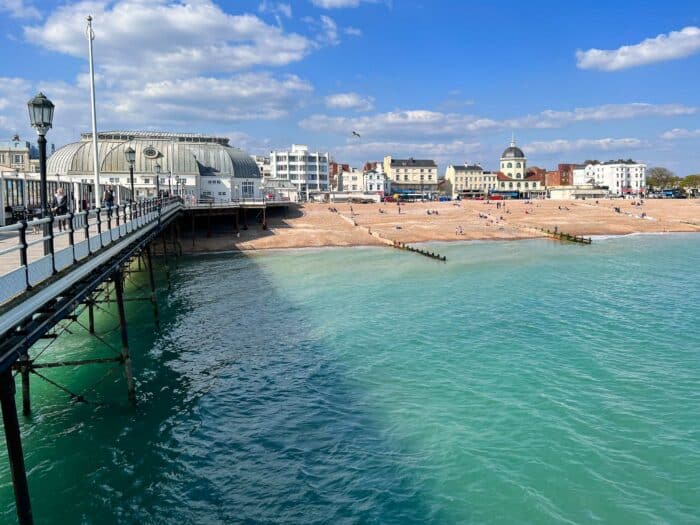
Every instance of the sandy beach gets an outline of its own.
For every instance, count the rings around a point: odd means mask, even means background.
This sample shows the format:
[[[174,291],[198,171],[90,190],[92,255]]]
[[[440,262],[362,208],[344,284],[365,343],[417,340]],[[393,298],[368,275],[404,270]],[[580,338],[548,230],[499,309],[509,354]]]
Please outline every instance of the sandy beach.
[[[287,217],[269,216],[267,230],[263,230],[259,224],[251,224],[248,230],[241,231],[240,238],[224,234],[197,241],[195,251],[214,251],[230,249],[253,250],[308,247],[381,245],[386,242],[416,243],[430,241],[489,240],[513,240],[545,236],[540,229],[557,229],[561,232],[583,236],[665,232],[700,232],[700,200],[645,200],[641,207],[628,200],[614,199],[596,201],[501,201],[500,208],[496,201],[468,201],[409,203],[399,206],[395,203],[369,204],[328,204],[316,203],[300,205],[297,210],[291,210]]]

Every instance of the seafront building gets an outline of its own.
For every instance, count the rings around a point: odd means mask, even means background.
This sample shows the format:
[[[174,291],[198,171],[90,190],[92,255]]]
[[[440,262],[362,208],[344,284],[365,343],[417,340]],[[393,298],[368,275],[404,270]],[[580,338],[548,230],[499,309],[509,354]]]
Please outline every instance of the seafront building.
[[[385,156],[383,163],[384,171],[391,181],[392,192],[411,198],[431,198],[437,195],[438,191],[438,178],[437,165],[434,160],[426,159],[416,159],[412,158],[404,159],[395,159],[391,156]]]
[[[26,173],[39,172],[38,149],[32,145],[29,141],[24,141],[20,139],[19,135],[14,135],[11,140],[5,141],[0,141],[0,165],[3,171],[13,171]]]
[[[496,190],[497,184],[497,174],[485,170],[478,164],[448,165],[445,172],[445,192],[453,198],[473,198],[487,195],[492,191]]]
[[[384,171],[382,163],[376,163],[372,169],[363,170],[363,191],[367,194],[377,194],[382,197],[391,194],[392,189],[391,180]]]
[[[529,173],[527,169],[527,159],[523,151],[516,144],[515,139],[513,139],[508,148],[505,149],[499,160],[500,171],[497,175],[497,189],[491,192],[492,195],[500,195],[505,197],[524,198],[543,197],[546,193],[544,185],[544,173]]]
[[[140,198],[156,196],[157,188],[163,193],[176,194],[194,202],[227,202],[243,199],[261,198],[261,176],[256,162],[242,150],[230,146],[228,138],[198,134],[145,131],[111,131],[98,133],[98,158],[101,184],[130,186],[130,168],[125,156],[125,151],[130,148],[135,151],[134,176],[135,197]],[[68,144],[58,149],[48,159],[47,168],[48,174],[68,177],[71,181],[90,183],[94,182],[93,167],[93,142],[91,133],[82,133],[80,141]]]
[[[609,190],[610,195],[617,196],[636,195],[644,193],[646,189],[646,165],[636,162],[631,159],[625,160],[620,159],[600,163],[596,162],[590,163],[583,167],[579,167],[573,170],[574,185],[593,185],[599,188],[603,187]]]
[[[290,150],[273,150],[270,154],[270,173],[272,178],[288,180],[297,187],[300,200],[308,200],[329,191],[329,152],[310,152],[307,145],[293,144]]]
[[[261,155],[254,155],[250,157],[252,157],[255,161],[257,165],[264,183],[267,179],[271,177],[270,157]]]

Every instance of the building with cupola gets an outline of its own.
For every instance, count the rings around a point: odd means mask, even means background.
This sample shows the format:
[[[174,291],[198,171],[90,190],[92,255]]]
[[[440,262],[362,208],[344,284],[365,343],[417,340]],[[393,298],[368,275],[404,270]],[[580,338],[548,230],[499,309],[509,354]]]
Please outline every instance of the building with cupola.
[[[499,172],[497,175],[497,189],[491,192],[491,195],[499,195],[510,198],[532,198],[545,196],[546,192],[543,170],[534,169],[528,172],[527,165],[527,159],[522,149],[517,146],[514,137],[508,148],[505,149],[499,161]]]

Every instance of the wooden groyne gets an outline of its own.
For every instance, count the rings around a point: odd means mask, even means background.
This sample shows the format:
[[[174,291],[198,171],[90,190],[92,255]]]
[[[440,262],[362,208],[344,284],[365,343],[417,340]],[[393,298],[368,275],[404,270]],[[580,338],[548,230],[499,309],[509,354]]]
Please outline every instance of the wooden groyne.
[[[446,256],[443,256],[438,253],[432,252],[413,247],[404,243],[394,241],[393,246],[394,248],[408,251],[419,254],[432,259],[440,261],[445,262],[447,261]]]
[[[354,217],[348,217],[339,212],[335,211],[341,218],[352,225],[365,231],[371,236],[386,245],[393,248],[412,252],[436,260],[443,262],[447,262],[447,258],[437,253],[431,252],[410,246],[404,243],[384,237],[376,231],[372,231],[369,227],[358,224]]]
[[[551,231],[548,229],[542,229],[542,231],[552,238],[558,240],[565,242],[570,242],[582,244],[592,244],[592,239],[581,236],[571,235],[563,232],[555,231]]]

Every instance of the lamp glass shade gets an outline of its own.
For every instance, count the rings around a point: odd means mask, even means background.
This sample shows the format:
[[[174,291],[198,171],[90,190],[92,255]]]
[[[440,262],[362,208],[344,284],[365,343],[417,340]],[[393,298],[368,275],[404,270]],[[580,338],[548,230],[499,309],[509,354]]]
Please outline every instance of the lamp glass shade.
[[[54,104],[41,92],[28,102],[28,108],[31,125],[35,128],[40,135],[44,135],[52,126],[53,115],[54,111]]]
[[[124,153],[126,161],[130,164],[133,165],[135,162],[135,157],[136,151],[132,148],[130,147],[126,149]]]
[[[154,170],[157,175],[160,175],[162,168],[160,164],[158,163],[156,163],[154,167]]]

